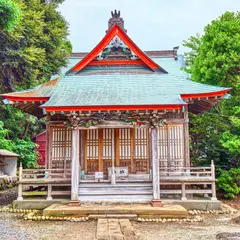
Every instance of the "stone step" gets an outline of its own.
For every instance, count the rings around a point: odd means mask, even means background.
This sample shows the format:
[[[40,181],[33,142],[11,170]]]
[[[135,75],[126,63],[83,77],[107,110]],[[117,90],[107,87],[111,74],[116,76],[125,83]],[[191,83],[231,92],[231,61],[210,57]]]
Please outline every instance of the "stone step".
[[[136,204],[83,204],[80,206],[72,206],[61,204],[54,204],[43,210],[43,216],[81,216],[98,215],[102,214],[103,215],[134,214],[141,218],[168,218],[187,217],[188,213],[186,209],[179,205],[163,205],[163,207],[153,207],[149,204],[139,204],[139,202]]]
[[[119,219],[130,219],[135,220],[137,218],[137,214],[92,214],[88,216],[90,220],[91,219],[100,219],[98,218],[102,219],[104,218]]]

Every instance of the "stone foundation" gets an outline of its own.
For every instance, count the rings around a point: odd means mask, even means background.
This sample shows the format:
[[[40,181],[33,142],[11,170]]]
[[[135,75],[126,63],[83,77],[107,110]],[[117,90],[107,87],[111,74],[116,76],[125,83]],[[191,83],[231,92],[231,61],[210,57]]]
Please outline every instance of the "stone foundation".
[[[10,204],[15,200],[17,199],[17,187],[13,187],[15,188],[11,188],[0,192],[0,205],[5,205]]]

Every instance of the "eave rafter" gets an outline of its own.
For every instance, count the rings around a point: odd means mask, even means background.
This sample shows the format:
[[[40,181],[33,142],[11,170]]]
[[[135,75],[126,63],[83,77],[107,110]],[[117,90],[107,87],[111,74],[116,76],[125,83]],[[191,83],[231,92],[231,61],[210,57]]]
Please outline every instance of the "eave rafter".
[[[46,112],[54,113],[54,114],[58,112],[64,112],[83,111],[88,112],[88,111],[92,112],[93,111],[139,111],[173,111],[173,112],[177,111],[181,111],[187,104],[173,104],[171,105],[128,105],[108,106],[69,106],[45,107],[47,108],[41,107],[41,108],[45,109]]]

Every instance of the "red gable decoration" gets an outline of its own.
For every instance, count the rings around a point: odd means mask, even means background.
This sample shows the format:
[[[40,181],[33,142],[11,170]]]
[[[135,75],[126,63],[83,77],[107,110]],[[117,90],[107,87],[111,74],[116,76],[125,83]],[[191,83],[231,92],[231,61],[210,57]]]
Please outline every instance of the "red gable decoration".
[[[99,61],[99,64],[115,65],[118,64],[124,65],[131,64],[139,65],[141,63],[149,67],[152,71],[157,72],[167,73],[167,71],[162,68],[157,64],[142,51],[138,48],[136,44],[132,41],[123,29],[117,24],[115,24],[106,34],[105,36],[95,48],[70,70],[67,73],[78,72],[85,68],[86,66],[90,65],[94,65],[98,64],[94,60],[104,49],[116,36],[120,38],[123,42],[124,44],[128,46],[131,51],[140,59],[140,61],[132,60],[118,60],[118,62],[114,61],[115,60],[105,62],[105,60],[101,61]]]

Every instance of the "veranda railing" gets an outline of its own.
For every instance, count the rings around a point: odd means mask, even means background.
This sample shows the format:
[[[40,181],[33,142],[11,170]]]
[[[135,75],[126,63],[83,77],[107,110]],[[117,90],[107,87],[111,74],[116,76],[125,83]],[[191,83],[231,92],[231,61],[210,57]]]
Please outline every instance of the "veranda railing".
[[[47,200],[52,200],[53,195],[57,196],[62,195],[70,195],[72,191],[68,190],[62,190],[62,187],[71,187],[71,169],[24,169],[20,163],[19,172],[19,177],[18,196],[18,200],[23,200],[23,196],[47,196]]]

